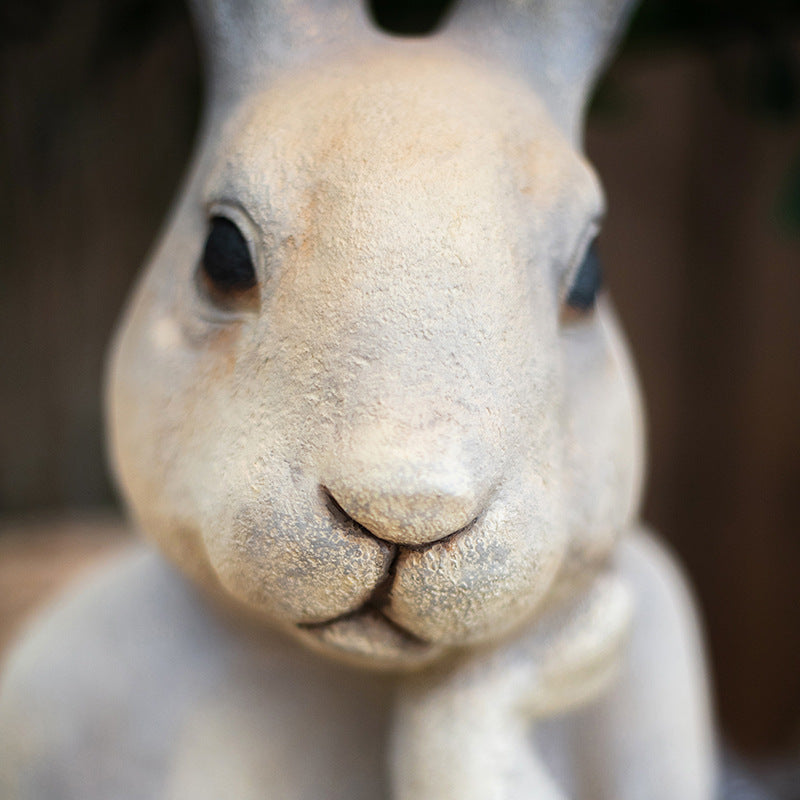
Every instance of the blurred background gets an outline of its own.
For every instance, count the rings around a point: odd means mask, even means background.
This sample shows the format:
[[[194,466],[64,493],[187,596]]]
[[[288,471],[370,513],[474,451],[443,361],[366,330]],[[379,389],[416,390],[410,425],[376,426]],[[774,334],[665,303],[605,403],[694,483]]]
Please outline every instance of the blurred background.
[[[800,797],[800,773],[792,771],[792,758],[800,758],[800,202],[800,1],[644,0],[616,61],[594,96],[586,147],[606,187],[610,210],[600,244],[609,284],[635,353],[648,410],[650,466],[644,517],[676,550],[692,580],[704,616],[719,718],[724,735],[738,753],[769,771],[784,797]],[[170,203],[188,158],[202,100],[200,68],[187,11],[180,0],[0,0],[0,527],[0,648],[31,609],[82,566],[121,546],[118,503],[104,465],[101,396],[104,349],[122,304]],[[445,10],[445,2],[373,0],[372,14],[387,30],[415,34],[433,28]]]

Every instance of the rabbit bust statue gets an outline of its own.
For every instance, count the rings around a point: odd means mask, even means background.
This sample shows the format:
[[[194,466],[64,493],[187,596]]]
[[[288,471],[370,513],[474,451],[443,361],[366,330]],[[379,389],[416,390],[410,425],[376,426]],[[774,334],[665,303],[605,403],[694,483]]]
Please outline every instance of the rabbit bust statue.
[[[137,525],[159,549],[144,546],[81,587],[37,623],[10,659],[0,694],[0,784],[3,800],[311,800],[710,800],[714,791],[714,757],[703,661],[691,600],[670,558],[636,523],[643,458],[640,408],[632,368],[599,276],[594,241],[603,213],[603,193],[580,148],[586,98],[629,13],[629,0],[462,0],[435,36],[402,40],[377,30],[358,0],[195,0],[194,11],[209,70],[209,96],[196,157],[162,238],[124,316],[111,352],[107,394],[112,463]]]

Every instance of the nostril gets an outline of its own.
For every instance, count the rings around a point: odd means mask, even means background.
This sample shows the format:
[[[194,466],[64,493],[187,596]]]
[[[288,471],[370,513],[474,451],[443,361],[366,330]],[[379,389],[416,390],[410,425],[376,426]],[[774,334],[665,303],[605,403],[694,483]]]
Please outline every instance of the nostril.
[[[324,485],[320,486],[324,503],[332,517],[339,523],[353,525],[375,538],[380,538],[358,521],[351,516],[348,512],[344,510],[330,489]]]
[[[323,500],[324,503],[331,515],[339,522],[348,521],[352,521],[326,486],[323,485],[320,487]]]
[[[404,545],[405,549],[414,550],[424,550],[433,545],[442,546],[446,546],[456,539],[472,530],[483,516],[483,511],[465,525],[437,539],[420,544],[410,544]]]
[[[471,529],[482,515],[482,508],[475,509],[476,504],[471,498],[457,497],[443,493],[439,495],[431,493],[424,495],[419,493],[388,496],[332,490],[329,486],[321,485],[324,502],[331,516],[342,524],[355,525],[365,533],[389,545],[397,545],[412,549],[423,549],[433,544],[444,544]]]

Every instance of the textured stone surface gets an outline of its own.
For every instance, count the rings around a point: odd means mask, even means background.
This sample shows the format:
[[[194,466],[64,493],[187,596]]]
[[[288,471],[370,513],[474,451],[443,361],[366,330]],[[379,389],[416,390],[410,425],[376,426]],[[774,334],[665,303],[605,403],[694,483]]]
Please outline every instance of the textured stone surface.
[[[11,798],[387,797],[419,800],[595,797],[706,800],[712,795],[712,754],[702,653],[690,599],[668,556],[645,534],[635,532],[642,468],[641,413],[629,358],[607,297],[569,308],[573,287],[603,216],[603,191],[580,151],[582,105],[627,11],[627,3],[464,3],[441,34],[426,40],[395,40],[372,29],[356,3],[285,0],[281,2],[197,3],[209,66],[210,100],[198,152],[166,230],[132,299],[113,347],[107,388],[112,461],[135,521],[174,566],[147,550],[129,558],[51,612],[13,656],[0,699],[0,785]],[[206,239],[220,216],[239,230],[224,244]]]

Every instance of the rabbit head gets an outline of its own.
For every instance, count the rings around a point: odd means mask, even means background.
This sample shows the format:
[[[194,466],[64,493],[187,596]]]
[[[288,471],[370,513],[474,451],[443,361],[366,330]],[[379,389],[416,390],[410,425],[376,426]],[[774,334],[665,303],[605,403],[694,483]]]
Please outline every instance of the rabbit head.
[[[210,68],[208,105],[196,157],[168,225],[125,314],[113,347],[108,388],[111,455],[124,495],[144,531],[193,579],[321,650],[370,664],[397,667],[426,663],[451,649],[491,641],[534,617],[555,591],[601,565],[637,510],[642,458],[638,399],[626,353],[606,299],[597,295],[594,241],[603,212],[602,189],[580,151],[582,105],[628,8],[626,0],[465,0],[437,36],[399,40],[376,31],[356,0],[196,0],[196,12]]]

